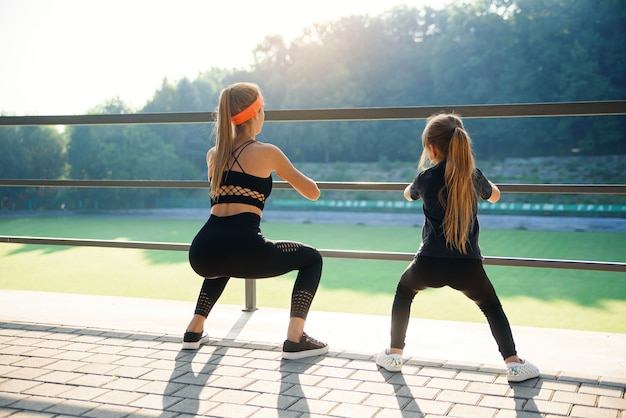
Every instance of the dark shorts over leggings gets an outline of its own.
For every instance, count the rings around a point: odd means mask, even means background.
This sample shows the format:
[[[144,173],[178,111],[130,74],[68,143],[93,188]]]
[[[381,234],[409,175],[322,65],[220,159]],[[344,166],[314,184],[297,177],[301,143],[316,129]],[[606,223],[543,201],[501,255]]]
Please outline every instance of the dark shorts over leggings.
[[[391,348],[404,348],[412,301],[418,292],[427,288],[439,288],[445,286],[449,286],[461,292],[477,304],[486,317],[501,354],[505,358],[517,354],[512,336],[509,323],[494,289],[484,269],[480,259],[447,258],[424,256],[417,256],[406,269],[403,273],[397,287],[392,310]]]

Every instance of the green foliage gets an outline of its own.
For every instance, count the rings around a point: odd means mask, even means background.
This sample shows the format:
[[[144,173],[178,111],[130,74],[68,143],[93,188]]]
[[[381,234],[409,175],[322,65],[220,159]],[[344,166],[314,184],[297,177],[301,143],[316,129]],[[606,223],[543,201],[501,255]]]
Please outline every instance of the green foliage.
[[[260,42],[254,52],[254,65],[248,70],[211,68],[193,80],[185,78],[172,83],[165,79],[141,112],[207,112],[215,109],[220,90],[232,82],[247,80],[259,83],[264,92],[267,109],[355,108],[359,107],[446,106],[480,104],[618,100],[626,98],[626,25],[626,9],[620,0],[554,0],[543,2],[532,0],[476,0],[448,5],[442,9],[397,7],[377,16],[351,16],[305,28],[300,36],[288,41],[279,36],[268,36]],[[206,179],[205,153],[213,143],[211,120],[205,124],[129,126],[76,126],[62,136],[43,128],[0,129],[2,145],[0,172],[4,177],[58,178],[68,173],[75,179]],[[466,119],[466,125],[474,141],[476,154],[481,161],[546,156],[626,155],[626,116],[579,117]],[[372,163],[384,166],[393,161],[415,164],[421,151],[420,134],[424,120],[390,121],[267,123],[259,139],[279,145],[294,162],[328,163],[347,162]],[[137,191],[83,190],[75,194],[85,205],[110,204],[126,198],[175,195],[177,191]],[[91,109],[90,113],[128,113],[133,111],[118,98]],[[538,174],[529,180],[540,183],[544,177]],[[362,180],[358,176],[345,176],[342,180]],[[65,140],[70,142],[65,156]],[[607,177],[606,182],[619,182]]]
[[[620,69],[626,65],[625,30],[618,22],[626,18],[626,10],[615,0],[598,3],[591,0],[536,2],[531,0],[509,1],[476,0],[472,2],[454,3],[442,9],[397,7],[379,16],[351,16],[306,28],[300,36],[288,42],[280,36],[267,36],[254,51],[255,64],[250,71],[210,72],[195,82],[183,80],[176,86],[164,85],[160,93],[168,93],[166,103],[158,93],[145,111],[180,111],[194,108],[200,97],[206,97],[205,110],[213,108],[220,88],[233,81],[249,80],[258,82],[264,91],[268,109],[288,109],[443,105],[552,102],[623,99],[626,95],[626,78]],[[591,117],[474,119],[465,121],[475,140],[476,151],[483,159],[553,155],[566,156],[574,150],[583,155],[625,154],[626,119],[622,116],[610,117]],[[326,122],[266,124],[261,140],[278,144],[295,162],[376,162],[385,158],[391,161],[415,161],[420,152],[419,135],[424,121],[370,121],[366,122]],[[212,80],[211,89],[203,94],[195,84]],[[180,143],[184,144],[195,134],[178,132]],[[202,145],[187,148],[199,153]],[[190,93],[193,87],[199,94]]]
[[[0,128],[0,141],[2,152],[0,152],[0,178],[11,179],[56,179],[66,175],[66,138],[52,127],[6,127]],[[5,188],[0,193],[0,207],[4,209],[13,209],[19,201],[26,200],[33,196],[37,196],[42,204],[55,205],[55,191],[47,188],[30,189],[22,188]]]

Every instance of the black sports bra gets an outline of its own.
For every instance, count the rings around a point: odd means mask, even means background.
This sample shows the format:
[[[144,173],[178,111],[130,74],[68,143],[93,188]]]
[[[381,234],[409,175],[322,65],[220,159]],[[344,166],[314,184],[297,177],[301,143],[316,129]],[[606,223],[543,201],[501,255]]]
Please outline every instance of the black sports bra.
[[[220,190],[217,197],[211,200],[211,206],[226,203],[239,203],[251,205],[263,210],[265,203],[271,192],[273,183],[271,175],[266,178],[259,177],[245,173],[245,171],[239,162],[238,158],[243,150],[255,140],[250,140],[241,145],[234,150],[232,154],[234,159],[233,163],[223,174]],[[232,170],[235,163],[240,167],[241,172]]]

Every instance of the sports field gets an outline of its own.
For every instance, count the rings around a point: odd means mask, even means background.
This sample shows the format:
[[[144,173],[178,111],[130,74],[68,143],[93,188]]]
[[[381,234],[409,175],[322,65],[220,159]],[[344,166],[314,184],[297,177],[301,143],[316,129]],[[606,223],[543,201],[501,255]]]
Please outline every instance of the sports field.
[[[202,280],[189,268],[186,252],[181,252],[7,244],[0,244],[0,288],[168,299],[195,301]],[[512,324],[543,327],[626,333],[626,276],[622,273],[614,273],[549,269],[496,267],[486,266]],[[148,219],[84,216],[0,218],[0,235],[11,235],[189,243],[204,221],[197,220]],[[406,266],[406,262],[333,259],[326,257],[321,285],[311,309],[318,310],[388,315],[398,278]],[[481,230],[481,246],[484,255],[626,262],[626,234],[619,232],[568,232],[513,230]],[[421,229],[416,227],[274,223],[263,222],[262,227],[266,238],[300,240],[322,249],[340,249],[414,252],[419,245]],[[460,321],[485,322],[480,310],[456,291],[445,289],[428,289],[416,296],[412,312],[414,317]],[[288,307],[295,272],[278,278],[260,280],[257,284],[257,306]],[[232,279],[220,303],[244,305],[244,281]]]

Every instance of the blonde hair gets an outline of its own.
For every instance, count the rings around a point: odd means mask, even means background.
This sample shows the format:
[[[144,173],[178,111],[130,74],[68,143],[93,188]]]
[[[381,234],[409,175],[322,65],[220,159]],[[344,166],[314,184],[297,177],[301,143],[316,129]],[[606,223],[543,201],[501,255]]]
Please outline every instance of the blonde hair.
[[[475,162],[471,147],[471,138],[465,129],[461,120],[457,115],[448,113],[434,115],[430,117],[422,134],[422,143],[424,150],[420,159],[420,169],[425,169],[430,161],[428,145],[433,145],[446,161],[446,167],[444,176],[445,186],[439,193],[439,199],[445,210],[443,225],[443,230],[447,246],[457,250],[463,254],[467,253],[468,236],[472,229],[478,198],[474,183]]]
[[[222,180],[223,174],[227,167],[228,162],[231,157],[235,137],[237,133],[244,130],[250,121],[247,121],[239,125],[233,125],[231,117],[241,112],[253,103],[261,94],[259,87],[253,83],[237,83],[229,86],[221,91],[218,104],[217,113],[217,120],[215,126],[215,135],[216,139],[215,154],[213,161],[211,173],[209,173],[210,181],[210,195],[212,199],[217,199]]]

